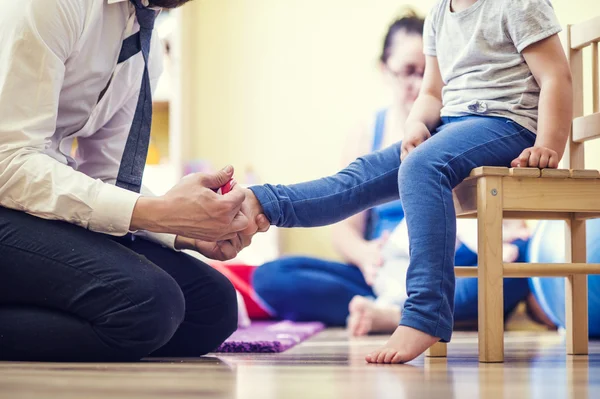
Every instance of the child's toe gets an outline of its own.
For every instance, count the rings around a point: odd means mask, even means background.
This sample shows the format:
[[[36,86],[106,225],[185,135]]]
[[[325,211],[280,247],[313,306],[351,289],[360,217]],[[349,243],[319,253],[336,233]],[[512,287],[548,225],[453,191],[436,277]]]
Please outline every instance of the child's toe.
[[[393,358],[399,353],[395,350],[389,349],[388,350],[385,355],[384,359],[384,363],[388,364],[392,363]]]
[[[389,349],[384,349],[380,351],[377,358],[377,363],[381,364],[385,363],[385,358],[389,351]]]

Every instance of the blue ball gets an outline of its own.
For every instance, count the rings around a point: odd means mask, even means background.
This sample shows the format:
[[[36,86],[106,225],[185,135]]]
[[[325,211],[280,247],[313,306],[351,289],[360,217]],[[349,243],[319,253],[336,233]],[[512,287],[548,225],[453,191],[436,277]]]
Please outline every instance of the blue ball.
[[[565,263],[565,221],[542,221],[537,227],[530,244],[528,258],[530,262],[549,263]],[[565,327],[565,278],[558,278],[537,277],[530,279],[531,289],[542,308],[551,320],[560,327]],[[600,275],[588,276],[589,333],[591,337],[600,337]],[[589,263],[600,263],[600,219],[587,221],[587,255]]]

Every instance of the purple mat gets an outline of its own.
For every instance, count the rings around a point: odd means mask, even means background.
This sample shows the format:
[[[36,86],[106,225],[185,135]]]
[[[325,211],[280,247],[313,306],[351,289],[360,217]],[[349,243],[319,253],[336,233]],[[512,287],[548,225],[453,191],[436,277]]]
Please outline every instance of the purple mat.
[[[280,353],[292,347],[314,335],[324,329],[324,324],[317,322],[297,323],[289,321],[284,321],[280,322],[252,322],[250,327],[236,330],[215,352],[228,353]]]

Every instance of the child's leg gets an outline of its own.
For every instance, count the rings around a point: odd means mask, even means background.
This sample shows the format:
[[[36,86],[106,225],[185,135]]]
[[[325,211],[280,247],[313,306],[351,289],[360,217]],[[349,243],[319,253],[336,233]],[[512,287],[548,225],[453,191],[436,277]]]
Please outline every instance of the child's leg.
[[[534,134],[514,123],[502,118],[480,117],[448,118],[435,135],[416,149],[405,160],[399,170],[399,189],[408,224],[411,253],[411,260],[407,276],[407,289],[409,296],[405,304],[400,325],[386,346],[368,356],[367,360],[373,362],[404,362],[412,360],[438,340],[449,342],[452,332],[455,282],[454,275],[454,254],[456,235],[456,218],[451,190],[469,175],[472,169],[481,166],[507,166],[523,149],[533,145],[535,138]]]
[[[337,174],[327,177],[302,183],[290,185],[269,185],[250,187],[262,205],[264,213],[272,224],[279,227],[316,227],[335,223],[380,204],[399,199],[397,181],[398,171],[400,163],[400,142],[383,150],[371,153],[359,158]]]

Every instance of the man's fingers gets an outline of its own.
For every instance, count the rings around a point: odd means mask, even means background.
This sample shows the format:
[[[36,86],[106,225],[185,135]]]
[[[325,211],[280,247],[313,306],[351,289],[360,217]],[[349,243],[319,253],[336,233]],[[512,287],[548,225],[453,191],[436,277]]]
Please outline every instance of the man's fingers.
[[[239,211],[246,197],[244,192],[242,190],[234,189],[228,193],[223,196],[222,198],[232,205],[231,206]]]
[[[234,167],[230,165],[213,174],[206,174],[201,177],[201,184],[205,187],[216,190],[220,188],[232,179],[234,172]]]
[[[239,252],[244,248],[243,243],[243,241],[239,234],[237,234],[235,235],[237,236],[227,241],[231,243],[237,252]]]
[[[237,233],[229,233],[224,235],[220,237],[219,236],[219,241],[225,241],[233,239],[235,237],[237,237]]]
[[[228,241],[222,241],[217,244],[221,253],[220,259],[217,260],[225,261],[233,259],[237,256],[238,252],[232,243]]]
[[[253,236],[249,235],[239,234],[240,237],[242,249],[248,247],[250,244],[251,246]]]
[[[249,222],[248,218],[243,214],[244,213],[238,212],[231,223],[228,229],[232,232],[236,232],[236,233],[244,230],[248,227],[249,223]]]

